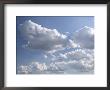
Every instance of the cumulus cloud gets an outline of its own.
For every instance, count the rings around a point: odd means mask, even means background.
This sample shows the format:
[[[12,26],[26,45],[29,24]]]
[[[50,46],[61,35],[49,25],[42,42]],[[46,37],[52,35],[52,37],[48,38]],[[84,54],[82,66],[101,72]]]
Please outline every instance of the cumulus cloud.
[[[25,65],[21,65],[21,67],[20,65],[18,69],[20,70],[16,71],[21,74],[27,74],[32,72],[32,68],[29,66]]]
[[[57,31],[59,30],[54,29],[50,29],[42,26],[29,20],[20,25],[20,30],[23,37],[27,42],[27,44],[23,45],[24,48],[35,49],[35,50],[39,49],[44,51],[46,52],[43,56],[44,62],[39,62],[39,60],[36,60],[36,62],[33,62],[27,65],[21,65],[17,67],[17,73],[20,74],[41,74],[54,74],[59,73],[64,74],[85,73],[89,73],[94,72],[94,29],[86,26],[77,31],[75,31],[72,38],[70,38],[71,33],[70,32],[66,32],[65,35]],[[45,61],[46,59],[46,63]]]
[[[92,50],[87,49],[81,50],[82,49],[77,49],[77,50],[64,53],[65,54],[59,54],[59,56],[55,56],[54,54],[54,59],[57,59],[54,61],[49,62],[51,63],[39,63],[38,61],[30,63],[30,64],[26,66],[27,65],[22,65],[18,67],[18,73],[21,74],[28,74],[33,73],[37,74],[35,73],[44,74],[58,74],[56,73],[65,74],[72,74],[70,73],[74,74],[73,73],[79,74],[77,73],[93,73],[94,69],[94,54],[93,56],[94,51]],[[60,60],[58,60],[59,58],[60,56]]]
[[[20,28],[21,33],[25,40],[27,40],[27,44],[26,44],[22,46],[25,47],[32,49],[40,49],[51,53],[54,52],[59,51],[57,50],[62,50],[66,48],[74,48],[78,47],[92,49],[94,48],[94,29],[86,26],[75,32],[74,31],[73,38],[73,39],[67,37],[69,36],[65,34],[65,35],[59,32],[57,31],[59,30],[54,29],[50,29],[42,26],[38,24],[31,21],[32,20],[27,20],[29,21],[25,21],[23,24],[19,25],[21,26]],[[68,32],[67,32],[67,33],[71,34]]]
[[[94,58],[94,50],[86,49],[76,49],[76,50],[65,53],[64,55],[66,55],[69,59],[74,60],[79,60],[85,58],[83,59],[89,60]]]
[[[77,48],[81,46],[79,45],[78,44],[74,42],[74,40],[69,39],[68,42],[69,40],[68,47],[69,48],[76,48],[77,46]]]
[[[73,39],[75,42],[76,43],[79,45],[81,45],[79,46],[83,48],[94,49],[94,29],[86,26],[84,27],[79,30],[75,32],[74,31]]]
[[[42,71],[47,70],[47,67],[45,63],[33,62],[31,64],[27,65],[22,65],[17,68],[18,69],[18,73],[21,74],[26,74],[37,73],[41,73]]]
[[[26,21],[22,24],[20,30],[21,28],[21,33],[24,37],[24,39],[26,39],[28,41],[26,45],[24,46],[32,49],[41,49],[47,51],[52,51],[54,52],[61,49],[61,50],[65,48],[67,46],[68,42],[67,36],[63,34],[62,34],[55,29],[50,29],[42,26],[38,24],[31,21],[31,20],[27,20],[29,21]]]

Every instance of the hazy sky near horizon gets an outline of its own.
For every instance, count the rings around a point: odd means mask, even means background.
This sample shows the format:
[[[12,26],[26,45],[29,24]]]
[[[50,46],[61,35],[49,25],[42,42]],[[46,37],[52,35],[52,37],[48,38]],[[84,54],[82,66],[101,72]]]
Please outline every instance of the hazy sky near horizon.
[[[58,73],[64,74],[85,73],[89,73],[93,72],[94,68],[94,17],[92,16],[17,16],[16,19],[16,51],[17,56],[16,60],[17,68],[17,73],[22,74],[31,74],[41,74],[39,73],[46,74],[60,74]]]

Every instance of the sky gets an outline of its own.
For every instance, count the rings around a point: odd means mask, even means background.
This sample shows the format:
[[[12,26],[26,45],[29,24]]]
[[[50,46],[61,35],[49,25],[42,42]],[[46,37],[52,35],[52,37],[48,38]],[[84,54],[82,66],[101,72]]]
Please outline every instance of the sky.
[[[89,73],[93,73],[94,69],[94,17],[92,16],[17,16],[16,19],[16,66],[17,74],[70,74]]]

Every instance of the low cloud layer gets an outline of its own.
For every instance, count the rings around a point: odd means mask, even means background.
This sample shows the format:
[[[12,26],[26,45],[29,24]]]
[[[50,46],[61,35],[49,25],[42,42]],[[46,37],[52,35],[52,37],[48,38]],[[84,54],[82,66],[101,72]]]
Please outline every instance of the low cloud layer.
[[[33,62],[28,65],[23,65],[19,66],[17,71],[18,71],[19,74],[29,74],[33,73],[38,74],[58,74],[58,73],[62,74],[66,74],[77,73],[75,74],[82,73],[93,73],[94,69],[94,57],[93,52],[95,51],[91,50],[93,51],[86,49],[88,50],[77,50],[68,52],[63,54],[59,54],[59,56],[54,55],[54,59],[56,60],[49,62],[51,63],[42,63],[35,61],[37,62]]]

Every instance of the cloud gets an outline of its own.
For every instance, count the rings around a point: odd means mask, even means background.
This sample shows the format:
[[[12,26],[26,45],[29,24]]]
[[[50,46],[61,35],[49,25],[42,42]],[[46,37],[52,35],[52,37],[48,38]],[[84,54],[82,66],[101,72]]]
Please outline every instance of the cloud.
[[[74,40],[69,39],[68,48],[74,48],[78,47],[77,48],[81,46],[79,45],[73,41]]]
[[[93,73],[94,71],[94,29],[86,26],[77,31],[74,32],[73,37],[74,38],[70,38],[71,33],[67,32],[65,33],[67,34],[63,34],[59,32],[55,29],[50,29],[42,26],[29,20],[20,25],[20,30],[23,37],[27,42],[28,43],[22,46],[25,48],[26,48],[38,50],[38,49],[42,50],[46,52],[43,56],[44,62],[38,62],[41,60],[33,60],[36,62],[32,62],[27,65],[21,65],[17,67],[17,73],[20,74],[58,74],[56,73],[64,74],[68,74],[89,73]],[[46,63],[45,61],[46,59]]]
[[[68,42],[67,37],[66,35],[62,34],[55,29],[49,29],[45,27],[43,27],[40,25],[31,21],[32,20],[27,20],[29,21],[26,21],[22,24],[20,29],[21,33],[25,40],[26,40],[29,42],[24,46],[32,49],[41,49],[47,51],[52,51],[54,52],[58,50],[63,49],[65,48]]]
[[[61,53],[59,54],[61,58],[63,58],[67,59],[67,56]]]
[[[44,50],[44,51],[52,53],[58,51],[58,50],[62,50],[66,48],[74,48],[78,47],[92,49],[94,48],[94,29],[86,26],[82,28],[78,31],[74,32],[73,39],[67,37],[69,36],[65,34],[65,35],[59,32],[55,29],[50,29],[42,26],[38,24],[31,21],[32,20],[27,20],[29,21],[26,21],[22,24],[20,25],[21,33],[24,39],[27,40],[27,44],[23,45],[23,47],[33,49],[37,49]]]
[[[23,74],[27,74],[32,72],[32,68],[30,66],[24,65],[23,65],[19,66],[19,68],[18,73]]]
[[[82,28],[78,31],[74,32],[73,39],[74,42],[78,44],[81,48],[94,49],[94,29],[86,26]]]
[[[39,74],[59,74],[57,73],[64,74],[72,74],[76,73],[74,74],[83,73],[81,74],[86,73],[93,73],[94,69],[94,50],[84,49],[85,50],[79,49],[78,49],[74,51],[70,51],[63,54],[59,54],[59,56],[55,55],[57,56],[54,55],[54,59],[56,59],[56,60],[48,62],[49,63],[43,63],[36,61],[37,62],[33,62],[28,65],[21,65],[19,66],[17,72],[18,70],[18,74],[32,74],[30,73]],[[60,56],[60,61],[59,59]]]
[[[49,57],[46,55],[44,55],[44,58],[47,59]]]
[[[74,60],[78,60],[83,59],[89,60],[94,58],[94,50],[86,49],[76,49],[76,50],[68,52],[63,55],[65,55],[69,58],[68,59]]]

